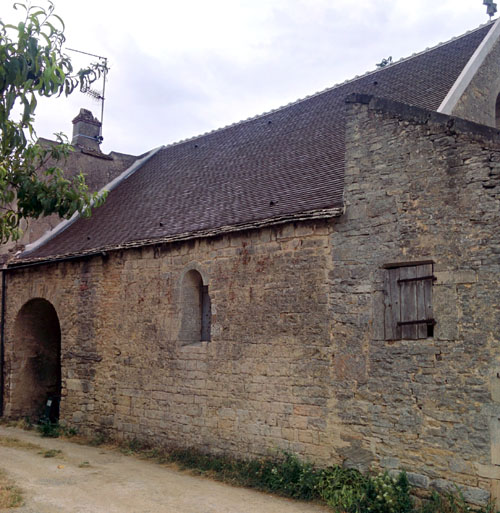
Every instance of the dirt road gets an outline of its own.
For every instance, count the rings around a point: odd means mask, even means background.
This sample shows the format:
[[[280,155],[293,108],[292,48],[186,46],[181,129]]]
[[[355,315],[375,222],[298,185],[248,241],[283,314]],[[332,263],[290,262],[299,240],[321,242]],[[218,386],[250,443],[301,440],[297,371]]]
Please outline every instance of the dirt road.
[[[0,466],[24,492],[25,505],[9,512],[16,513],[324,513],[329,510],[314,505],[291,501],[255,491],[233,487],[206,479],[190,476],[154,463],[123,455],[113,450],[89,447],[58,439],[45,439],[35,433],[0,426]]]

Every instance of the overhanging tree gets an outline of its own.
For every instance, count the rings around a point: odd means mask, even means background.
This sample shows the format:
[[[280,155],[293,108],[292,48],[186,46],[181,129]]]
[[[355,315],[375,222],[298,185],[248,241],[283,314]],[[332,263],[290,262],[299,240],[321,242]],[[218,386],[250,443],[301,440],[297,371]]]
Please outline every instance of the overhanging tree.
[[[68,95],[77,89],[87,91],[92,83],[100,77],[104,70],[103,64],[94,64],[75,73],[70,60],[62,51],[64,40],[64,23],[54,12],[54,4],[49,0],[46,7],[33,6],[20,3],[14,4],[14,9],[23,10],[23,20],[16,25],[6,23],[0,19],[0,242],[4,243],[10,240],[18,240],[21,235],[20,224],[23,219],[36,218],[56,213],[62,218],[69,218],[77,211],[83,215],[90,215],[91,206],[99,206],[104,200],[104,196],[89,192],[82,174],[70,179],[65,178],[62,169],[58,166],[72,149],[60,133],[57,144],[44,147],[36,143],[33,125],[38,96],[47,97]]]

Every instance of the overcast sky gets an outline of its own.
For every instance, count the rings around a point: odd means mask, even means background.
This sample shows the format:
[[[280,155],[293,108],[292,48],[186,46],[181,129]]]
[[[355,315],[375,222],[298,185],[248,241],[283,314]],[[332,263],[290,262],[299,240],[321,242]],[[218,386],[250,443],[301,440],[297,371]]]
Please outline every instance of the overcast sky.
[[[66,22],[67,47],[107,56],[110,69],[106,90],[102,150],[139,154],[154,147],[196,135],[275,108],[373,69],[376,63],[389,56],[396,60],[459,35],[489,21],[482,0],[250,0],[80,0],[54,0],[56,11]],[[100,106],[87,96],[75,92],[69,99],[52,99],[40,104],[37,114],[37,131],[39,136],[52,138],[52,133],[62,131],[71,136],[71,121],[83,106],[100,116]],[[2,15],[5,20],[14,12],[7,7],[11,0],[2,0]],[[69,53],[77,66],[87,63],[77,54]]]

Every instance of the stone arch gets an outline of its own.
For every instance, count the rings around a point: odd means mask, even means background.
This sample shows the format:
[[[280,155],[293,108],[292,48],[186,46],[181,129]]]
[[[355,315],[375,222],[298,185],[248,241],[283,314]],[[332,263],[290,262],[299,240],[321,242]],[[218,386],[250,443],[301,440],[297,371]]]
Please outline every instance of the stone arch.
[[[210,340],[211,310],[211,302],[209,294],[207,280],[202,275],[199,269],[191,267],[184,272],[181,279],[180,292],[181,325],[179,335],[179,339],[183,345]]]
[[[11,367],[11,408],[12,416],[26,416],[37,419],[43,413],[47,413],[52,421],[57,421],[59,414],[59,403],[61,391],[61,333],[58,315],[53,305],[48,301],[42,298],[36,298],[30,300],[23,305],[16,316],[13,333],[13,347],[15,357]],[[47,407],[47,399],[52,399],[51,406]]]

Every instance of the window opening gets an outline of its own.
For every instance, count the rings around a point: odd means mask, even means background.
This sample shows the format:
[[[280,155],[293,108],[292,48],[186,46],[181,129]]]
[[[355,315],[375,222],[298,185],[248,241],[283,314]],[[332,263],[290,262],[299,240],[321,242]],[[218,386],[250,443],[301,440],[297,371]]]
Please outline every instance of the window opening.
[[[201,274],[195,270],[190,270],[185,275],[182,281],[182,291],[181,308],[182,312],[179,338],[183,344],[188,344],[203,341],[210,341],[211,337],[211,301],[209,293],[208,286],[203,284],[203,280]]]
[[[432,285],[435,280],[432,263],[425,264],[393,266],[386,270],[385,301],[385,340],[410,339],[421,339],[434,336],[434,328],[435,322],[432,309]]]

